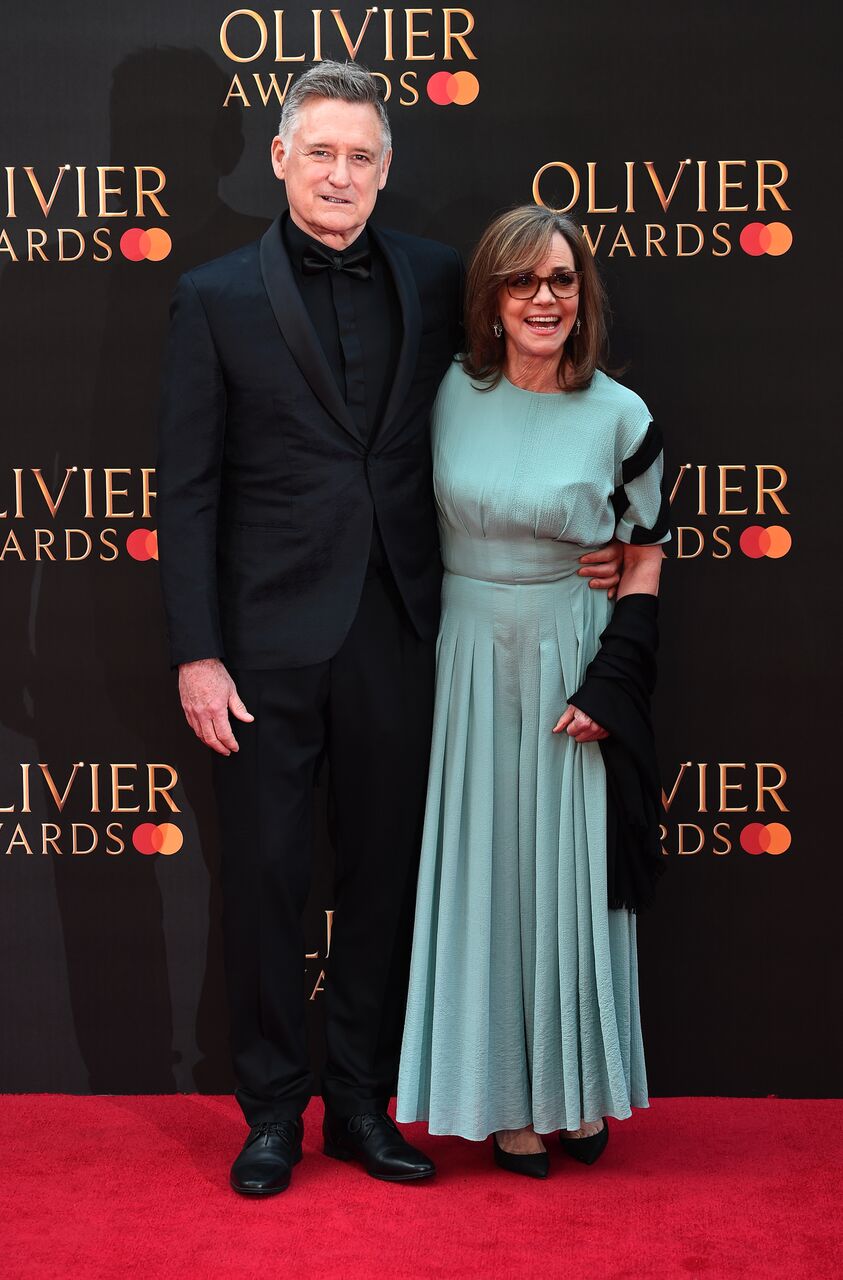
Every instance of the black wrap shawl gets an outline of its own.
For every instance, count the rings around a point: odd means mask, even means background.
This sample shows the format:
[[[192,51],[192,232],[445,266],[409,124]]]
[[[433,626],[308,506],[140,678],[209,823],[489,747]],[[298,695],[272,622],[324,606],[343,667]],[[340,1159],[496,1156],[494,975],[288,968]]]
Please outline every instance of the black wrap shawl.
[[[617,601],[611,621],[602,633],[600,650],[587,668],[583,684],[568,700],[609,732],[609,738],[599,741],[607,778],[607,877],[609,909],[639,910],[652,903],[657,882],[666,867],[659,835],[660,783],[649,702],[655,685],[658,639],[657,596],[631,593]]]

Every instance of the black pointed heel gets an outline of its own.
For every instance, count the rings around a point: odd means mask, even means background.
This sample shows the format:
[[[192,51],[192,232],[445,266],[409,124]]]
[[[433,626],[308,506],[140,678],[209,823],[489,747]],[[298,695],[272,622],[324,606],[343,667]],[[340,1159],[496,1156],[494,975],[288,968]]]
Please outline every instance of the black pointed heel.
[[[493,1134],[493,1152],[495,1162],[501,1169],[535,1178],[543,1179],[548,1176],[549,1168],[549,1157],[547,1152],[520,1154],[506,1152],[499,1145],[496,1134]]]
[[[603,1117],[603,1129],[596,1134],[581,1138],[572,1138],[560,1133],[561,1146],[566,1153],[579,1162],[591,1166],[602,1154],[608,1144],[609,1134],[607,1119]]]

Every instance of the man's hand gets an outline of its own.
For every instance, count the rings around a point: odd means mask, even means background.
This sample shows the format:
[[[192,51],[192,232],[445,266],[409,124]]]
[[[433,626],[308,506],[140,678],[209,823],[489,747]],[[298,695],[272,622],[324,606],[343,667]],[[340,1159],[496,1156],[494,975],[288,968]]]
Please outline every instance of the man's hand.
[[[554,733],[559,733],[566,729],[569,736],[579,743],[598,741],[609,737],[609,733],[583,712],[570,704],[567,709],[560,718],[552,731]]]
[[[225,756],[240,750],[229,723],[229,711],[240,721],[248,723],[254,720],[240,699],[233,681],[222,662],[217,659],[204,659],[180,665],[179,670],[179,689],[182,706],[187,720],[197,737],[212,749]]]
[[[623,561],[623,544],[614,539],[603,547],[583,555],[578,559],[583,567],[578,570],[579,576],[589,576],[589,588],[608,590],[609,599],[614,597],[620,578]]]

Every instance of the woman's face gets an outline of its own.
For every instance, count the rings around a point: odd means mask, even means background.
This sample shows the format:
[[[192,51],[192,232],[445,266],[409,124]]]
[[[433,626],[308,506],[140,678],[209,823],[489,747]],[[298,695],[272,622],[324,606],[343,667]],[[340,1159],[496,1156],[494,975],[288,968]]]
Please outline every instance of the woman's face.
[[[512,298],[505,284],[501,286],[498,295],[499,316],[504,329],[508,361],[514,356],[531,360],[544,360],[558,364],[565,341],[577,318],[579,294],[569,298],[559,298],[554,295],[548,283],[544,281],[532,299],[519,300]],[[512,281],[520,275],[526,278],[532,271],[536,276],[547,277],[556,272],[575,271],[572,248],[561,233],[555,232],[549,253],[542,262],[525,267],[524,271],[508,277]]]

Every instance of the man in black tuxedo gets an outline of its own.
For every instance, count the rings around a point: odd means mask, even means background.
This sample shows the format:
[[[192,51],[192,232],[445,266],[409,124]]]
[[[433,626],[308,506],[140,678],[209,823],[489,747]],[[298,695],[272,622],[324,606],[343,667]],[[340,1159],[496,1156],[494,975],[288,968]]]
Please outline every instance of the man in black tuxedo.
[[[235,1191],[258,1196],[282,1191],[301,1152],[302,1115],[313,1089],[306,1046],[301,919],[310,880],[312,787],[317,762],[327,752],[335,814],[337,877],[330,973],[326,987],[325,1151],[361,1163],[375,1177],[399,1182],[428,1177],[434,1164],[405,1141],[386,1112],[397,1073],[431,725],[434,653],[441,577],[427,425],[434,394],[458,346],[463,268],[455,249],[367,224],[391,161],[389,123],[373,79],[357,65],[322,62],[300,77],[288,94],[271,158],[276,176],[286,184],[289,209],[259,241],[183,275],[173,296],[157,476],[160,558],[171,645],[185,715],[198,736],[217,753],[215,782],[221,819],[225,954],[237,1096],[251,1130],[230,1177]],[[235,741],[228,713],[241,722]]]

